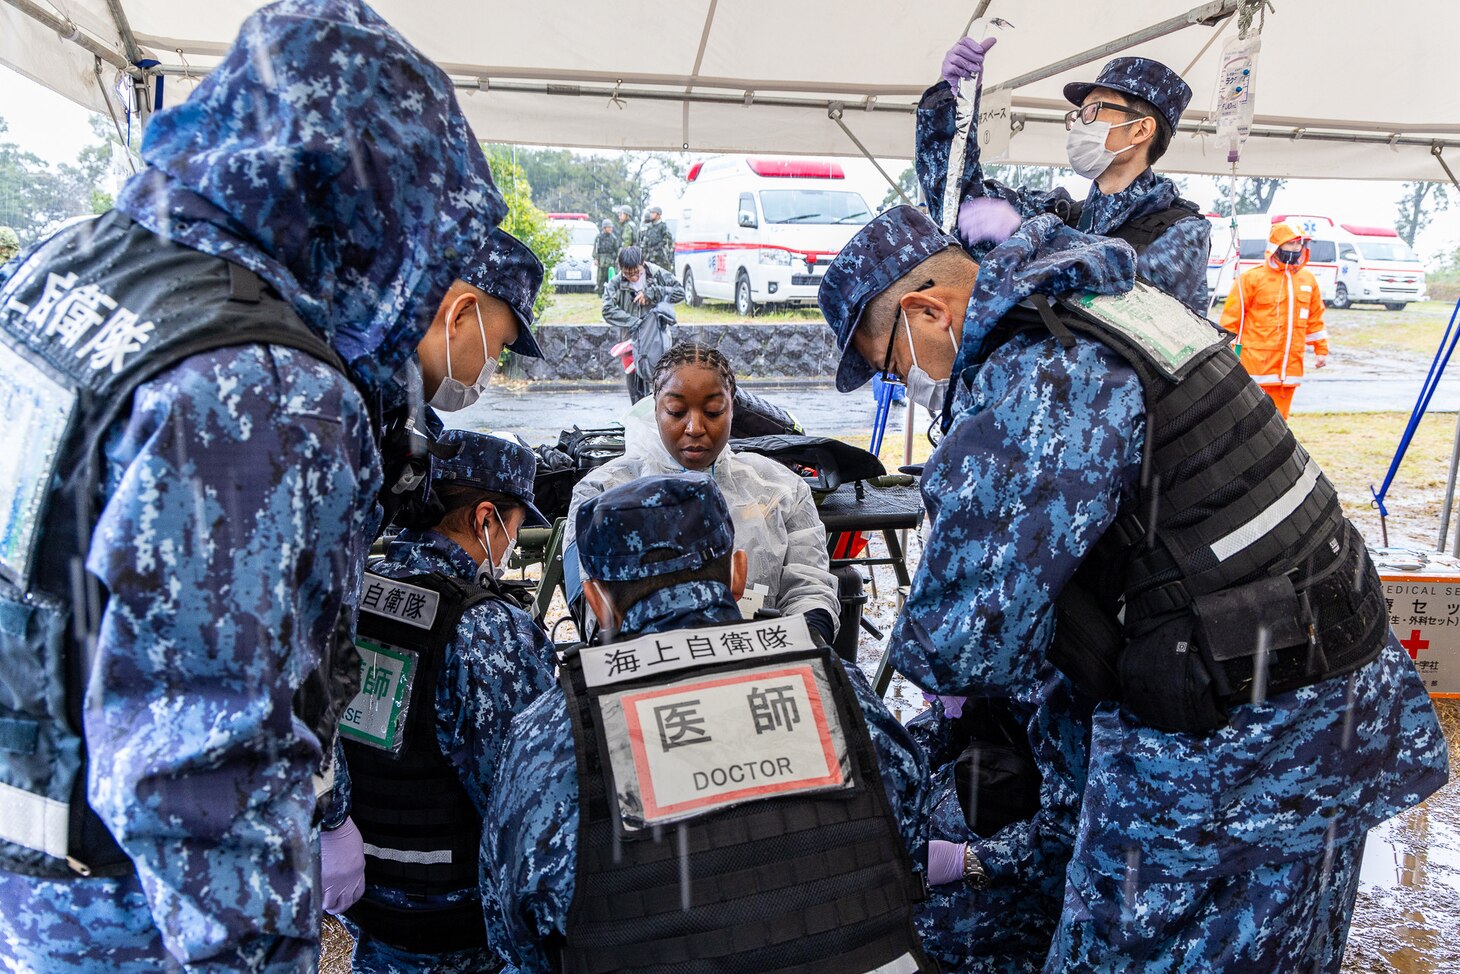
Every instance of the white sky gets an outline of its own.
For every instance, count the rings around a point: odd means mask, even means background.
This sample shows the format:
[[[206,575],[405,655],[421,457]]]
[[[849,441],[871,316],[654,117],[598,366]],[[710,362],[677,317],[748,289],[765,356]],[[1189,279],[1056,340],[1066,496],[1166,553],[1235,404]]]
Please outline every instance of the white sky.
[[[6,68],[0,67],[0,112],[10,129],[1,139],[15,143],[51,163],[74,161],[78,152],[92,141],[87,111]],[[1326,179],[1290,180],[1276,195],[1274,210],[1330,215],[1338,221],[1392,227],[1400,182]],[[1449,209],[1438,214],[1416,243],[1416,249],[1424,261],[1460,247],[1460,198]],[[844,159],[849,184],[860,190],[871,206],[878,205],[888,186],[865,159]],[[1187,176],[1188,196],[1209,210],[1225,190],[1213,177]],[[1065,184],[1077,198],[1083,197],[1089,183],[1075,176]],[[884,166],[895,178],[908,163],[904,160],[883,160]],[[653,201],[669,209],[674,193],[655,193]],[[1460,197],[1452,187],[1452,197]]]

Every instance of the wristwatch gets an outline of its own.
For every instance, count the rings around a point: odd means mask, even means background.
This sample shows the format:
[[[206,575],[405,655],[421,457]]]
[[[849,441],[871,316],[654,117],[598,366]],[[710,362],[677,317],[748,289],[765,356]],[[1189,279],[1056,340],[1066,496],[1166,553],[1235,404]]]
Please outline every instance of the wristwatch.
[[[974,851],[971,843],[965,843],[964,855],[963,876],[965,881],[973,890],[985,890],[989,885],[989,878],[981,862]]]

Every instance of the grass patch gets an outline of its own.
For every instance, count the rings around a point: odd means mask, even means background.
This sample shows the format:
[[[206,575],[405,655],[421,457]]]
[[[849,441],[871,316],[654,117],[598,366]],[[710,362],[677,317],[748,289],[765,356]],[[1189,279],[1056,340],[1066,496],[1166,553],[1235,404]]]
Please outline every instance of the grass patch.
[[[1332,348],[1382,353],[1398,353],[1430,358],[1435,354],[1453,309],[1452,305],[1433,302],[1411,303],[1402,311],[1396,312],[1381,308],[1325,309],[1325,319]]]
[[[820,322],[824,320],[817,307],[791,308],[775,311],[762,311],[749,320],[735,312],[733,305],[707,300],[700,308],[694,308],[682,303],[674,306],[680,324],[773,324],[789,322]],[[574,325],[602,323],[602,298],[597,293],[555,293],[551,304],[542,317],[543,325]]]

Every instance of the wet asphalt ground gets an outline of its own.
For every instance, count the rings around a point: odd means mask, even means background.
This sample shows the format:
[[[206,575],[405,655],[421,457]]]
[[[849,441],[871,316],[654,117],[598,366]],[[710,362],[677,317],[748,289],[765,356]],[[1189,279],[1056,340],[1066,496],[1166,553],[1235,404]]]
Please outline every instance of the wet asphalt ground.
[[[584,429],[615,422],[630,403],[623,383],[569,384],[493,383],[478,403],[466,410],[442,416],[450,427],[518,432],[530,444],[556,441],[559,431],[577,426]],[[1430,363],[1412,356],[1361,354],[1338,347],[1324,371],[1309,368],[1306,380],[1294,398],[1293,412],[1409,412],[1414,406]],[[796,416],[808,433],[843,438],[869,435],[875,409],[870,386],[849,394],[837,393],[829,376],[794,380],[746,378],[742,383],[747,390],[763,395]],[[1430,404],[1430,412],[1460,412],[1460,369],[1459,365],[1441,380]],[[900,408],[893,416],[892,423],[900,427],[904,420]],[[924,414],[918,417],[916,428],[922,430],[929,424]]]

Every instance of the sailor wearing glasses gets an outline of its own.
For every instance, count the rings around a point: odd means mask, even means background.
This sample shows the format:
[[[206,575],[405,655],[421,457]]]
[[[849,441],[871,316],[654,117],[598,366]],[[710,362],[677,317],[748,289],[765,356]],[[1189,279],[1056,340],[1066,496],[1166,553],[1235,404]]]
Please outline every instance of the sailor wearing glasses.
[[[980,197],[1000,198],[1012,205],[1021,219],[1052,211],[1078,230],[1124,239],[1137,250],[1137,274],[1204,316],[1207,310],[1206,269],[1210,245],[1210,226],[1196,204],[1180,197],[1177,185],[1151,168],[1164,154],[1193,92],[1171,68],[1149,58],[1121,57],[1107,63],[1094,82],[1073,82],[1064,87],[1064,95],[1076,108],[1065,115],[1070,168],[1093,181],[1085,201],[1075,201],[1064,188],[1045,189],[1010,187],[982,176],[977,138],[969,138],[964,152],[958,228],[966,246],[1005,239],[1016,224],[1009,209],[971,202]],[[961,38],[949,51],[941,67],[942,81],[924,93],[918,112],[915,165],[933,219],[941,225],[945,183],[956,130],[958,83],[971,78],[980,85],[984,55],[995,41]]]

